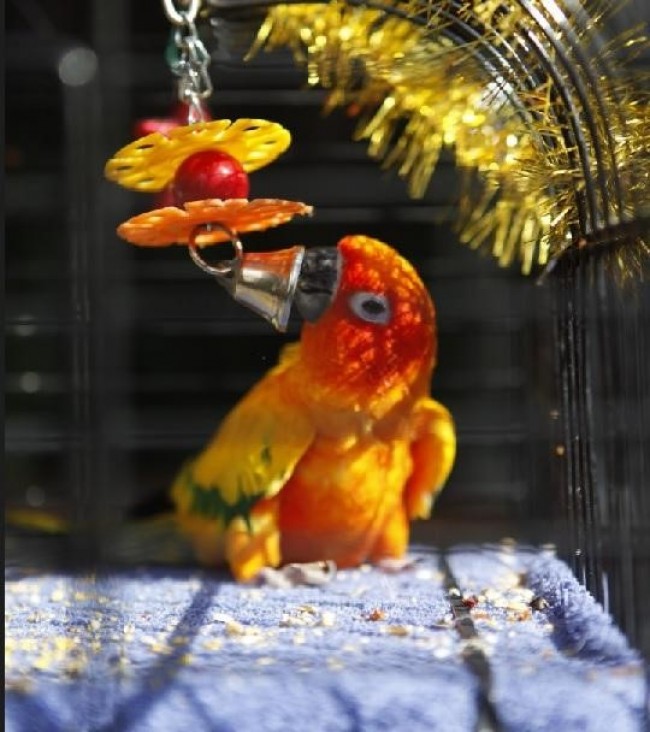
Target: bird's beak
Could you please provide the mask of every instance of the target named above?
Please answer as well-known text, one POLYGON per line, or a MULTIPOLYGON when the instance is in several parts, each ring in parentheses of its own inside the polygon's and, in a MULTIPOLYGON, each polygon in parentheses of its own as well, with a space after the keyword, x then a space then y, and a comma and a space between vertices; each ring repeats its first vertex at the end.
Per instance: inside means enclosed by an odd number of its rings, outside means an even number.
POLYGON ((315 322, 323 315, 330 305, 338 289, 341 271, 341 256, 337 247, 316 247, 305 250, 294 298, 297 309, 304 319, 309 322, 315 322))
POLYGON ((265 318, 280 332, 286 331, 292 306, 294 301, 299 312, 307 321, 313 322, 321 316, 330 304, 338 286, 340 266, 340 256, 336 247, 329 247, 306 249, 300 246, 269 252, 257 252, 245 253, 241 244, 237 239, 233 239, 236 257, 215 267, 207 265, 200 256, 195 248, 190 248, 190 254, 197 265, 216 278, 219 283, 227 289, 235 300, 265 318))

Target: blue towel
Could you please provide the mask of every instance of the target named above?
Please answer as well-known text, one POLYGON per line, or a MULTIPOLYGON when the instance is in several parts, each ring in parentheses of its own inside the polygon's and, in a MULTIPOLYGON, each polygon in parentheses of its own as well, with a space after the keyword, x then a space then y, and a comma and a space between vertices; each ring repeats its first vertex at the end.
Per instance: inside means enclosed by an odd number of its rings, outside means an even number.
POLYGON ((245 732, 342 731, 469 732, 475 729, 480 711, 481 682, 464 661, 469 646, 477 648, 489 661, 491 684, 488 696, 503 730, 538 732, 636 732, 644 729, 646 694, 645 667, 640 657, 562 562, 545 553, 500 545, 492 547, 458 547, 447 559, 476 630, 475 638, 462 638, 455 626, 439 557, 433 552, 415 552, 412 566, 393 572, 367 567, 342 571, 328 584, 318 587, 243 586, 206 571, 162 568, 134 569, 89 578, 10 571, 6 583, 6 729, 13 732, 193 730, 245 732))

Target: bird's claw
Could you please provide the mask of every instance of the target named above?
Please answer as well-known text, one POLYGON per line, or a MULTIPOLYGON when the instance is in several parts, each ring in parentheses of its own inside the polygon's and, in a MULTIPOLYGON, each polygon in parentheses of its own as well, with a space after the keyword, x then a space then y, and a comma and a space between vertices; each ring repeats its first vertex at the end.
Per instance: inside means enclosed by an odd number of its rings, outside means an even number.
POLYGON ((335 578, 337 570, 336 564, 332 561, 323 561, 304 563, 296 563, 288 564, 280 568, 265 567, 258 573, 256 580, 261 584, 276 588, 286 588, 300 586, 320 586, 328 583, 335 578))
POLYGON ((375 566, 382 572, 388 574, 396 574, 411 569, 417 565, 420 560, 420 557, 406 556, 405 557, 395 558, 388 557, 377 561, 375 566))

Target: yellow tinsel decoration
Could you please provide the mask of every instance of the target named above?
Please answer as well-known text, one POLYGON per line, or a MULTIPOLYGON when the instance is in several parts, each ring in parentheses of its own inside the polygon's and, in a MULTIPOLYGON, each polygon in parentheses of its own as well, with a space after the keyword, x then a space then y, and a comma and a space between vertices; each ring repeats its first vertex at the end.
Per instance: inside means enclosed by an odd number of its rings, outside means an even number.
POLYGON ((608 240, 614 252, 614 261, 622 278, 638 274, 649 250, 640 221, 648 199, 650 132, 649 102, 620 71, 618 58, 631 49, 646 47, 647 41, 631 31, 605 45, 596 38, 595 26, 607 16, 605 3, 558 0, 437 2, 430 0, 389 1, 366 6, 341 0, 318 4, 279 5, 271 8, 251 52, 287 46, 306 69, 308 83, 329 89, 326 109, 347 106, 360 115, 355 139, 367 141, 369 154, 407 179, 411 196, 423 197, 443 148, 452 150, 466 180, 460 204, 459 233, 461 241, 476 249, 487 247, 504 267, 517 260, 526 274, 573 246, 582 247, 608 240))

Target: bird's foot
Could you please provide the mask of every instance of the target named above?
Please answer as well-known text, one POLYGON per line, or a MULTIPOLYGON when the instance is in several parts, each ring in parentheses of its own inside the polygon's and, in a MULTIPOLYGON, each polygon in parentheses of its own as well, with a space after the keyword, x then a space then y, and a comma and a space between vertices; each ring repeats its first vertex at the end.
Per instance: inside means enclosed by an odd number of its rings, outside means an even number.
POLYGON ((276 588, 286 588, 300 586, 317 586, 327 584, 335 578, 337 570, 336 564, 330 560, 314 562, 302 563, 291 563, 279 568, 265 567, 260 570, 255 579, 260 584, 276 588))
POLYGON ((412 569, 420 562, 420 558, 416 556, 405 556, 401 557, 387 557, 380 559, 375 562, 375 566, 382 572, 388 574, 395 574, 412 569))

